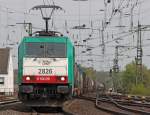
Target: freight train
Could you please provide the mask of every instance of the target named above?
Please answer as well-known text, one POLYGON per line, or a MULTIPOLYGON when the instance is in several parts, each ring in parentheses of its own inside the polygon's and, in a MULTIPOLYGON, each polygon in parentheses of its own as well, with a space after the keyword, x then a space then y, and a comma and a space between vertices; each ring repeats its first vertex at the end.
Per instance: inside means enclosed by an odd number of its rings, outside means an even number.
POLYGON ((45 34, 46 36, 42 33, 42 35, 34 36, 24 37, 19 47, 18 52, 18 68, 19 92, 19 99, 27 104, 32 105, 44 105, 45 103, 49 104, 53 101, 56 103, 54 100, 58 100, 58 103, 63 100, 68 98, 73 94, 72 90, 74 87, 74 47, 69 38, 61 36, 57 36, 55 35, 50 32, 45 34), (44 104, 41 103, 44 102, 44 104), (40 103, 42 104, 37 104, 40 103))
POLYGON ((87 92, 88 91, 93 90, 94 82, 90 78, 86 76, 86 74, 81 67, 77 64, 75 64, 75 58, 74 47, 69 38, 61 36, 58 36, 50 34, 46 34, 46 37, 42 32, 42 37, 39 33, 38 36, 34 36, 24 37, 18 48, 18 70, 19 92, 19 99, 25 104, 29 106, 62 106, 63 102, 71 98, 75 95, 82 95, 82 94, 87 92))
MULTIPOLYGON (((85 73, 79 65, 75 64, 75 53, 74 46, 72 43, 70 38, 64 36, 60 33, 55 31, 49 31, 48 28, 48 19, 51 19, 49 18, 42 18, 46 20, 46 30, 44 31, 39 31, 35 32, 32 36, 31 32, 28 37, 24 37, 21 42, 18 48, 18 83, 19 87, 18 96, 19 98, 25 105, 35 107, 40 106, 62 106, 63 103, 67 100, 72 98, 72 96, 76 95, 80 95, 84 93, 90 89, 92 88, 88 88, 93 86, 93 82, 87 77, 85 73)), ((57 6, 37 6, 36 9, 39 8, 52 8, 54 9, 59 7, 57 6)))

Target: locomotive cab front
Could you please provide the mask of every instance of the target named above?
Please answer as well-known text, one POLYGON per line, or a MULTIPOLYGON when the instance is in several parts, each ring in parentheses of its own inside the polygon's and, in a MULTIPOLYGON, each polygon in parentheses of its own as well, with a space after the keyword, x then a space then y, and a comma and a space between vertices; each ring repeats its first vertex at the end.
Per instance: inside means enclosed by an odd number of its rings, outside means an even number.
POLYGON ((19 59, 19 64, 18 66, 19 70, 18 74, 19 84, 19 99, 23 102, 31 106, 33 105, 36 106, 41 106, 45 105, 45 101, 48 105, 51 105, 57 102, 60 103, 65 100, 72 95, 73 73, 73 63, 74 59, 73 54, 73 47, 71 43, 68 38, 64 37, 35 37, 37 38, 31 37, 25 37, 19 47, 19 51, 18 55, 19 59))

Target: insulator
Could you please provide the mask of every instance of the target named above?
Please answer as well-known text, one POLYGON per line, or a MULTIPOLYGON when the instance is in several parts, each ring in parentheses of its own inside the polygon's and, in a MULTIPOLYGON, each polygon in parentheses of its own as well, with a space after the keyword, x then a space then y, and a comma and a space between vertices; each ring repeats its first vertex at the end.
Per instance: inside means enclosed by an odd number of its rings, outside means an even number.
POLYGON ((112 0, 108 0, 107 3, 110 3, 111 1, 112 0))

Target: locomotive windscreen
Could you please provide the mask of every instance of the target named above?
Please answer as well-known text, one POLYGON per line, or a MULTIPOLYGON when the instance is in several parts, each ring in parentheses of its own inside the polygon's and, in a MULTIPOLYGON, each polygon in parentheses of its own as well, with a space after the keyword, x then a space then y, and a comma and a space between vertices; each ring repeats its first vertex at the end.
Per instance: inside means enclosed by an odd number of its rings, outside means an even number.
POLYGON ((64 43, 43 43, 39 42, 41 43, 35 42, 37 43, 27 43, 25 44, 26 48, 25 46, 26 50, 26 57, 32 57, 47 58, 55 58, 53 57, 58 58, 65 58, 67 54, 66 53, 66 44, 64 43))

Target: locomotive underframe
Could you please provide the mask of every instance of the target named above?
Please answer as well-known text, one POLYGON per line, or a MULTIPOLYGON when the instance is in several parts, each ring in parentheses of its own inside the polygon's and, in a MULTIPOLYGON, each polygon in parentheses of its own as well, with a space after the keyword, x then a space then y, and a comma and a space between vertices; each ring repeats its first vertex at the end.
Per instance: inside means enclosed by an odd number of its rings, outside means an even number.
POLYGON ((67 84, 21 84, 19 87, 19 98, 25 105, 30 106, 60 106, 67 100, 71 98, 72 94, 72 88, 67 84))

